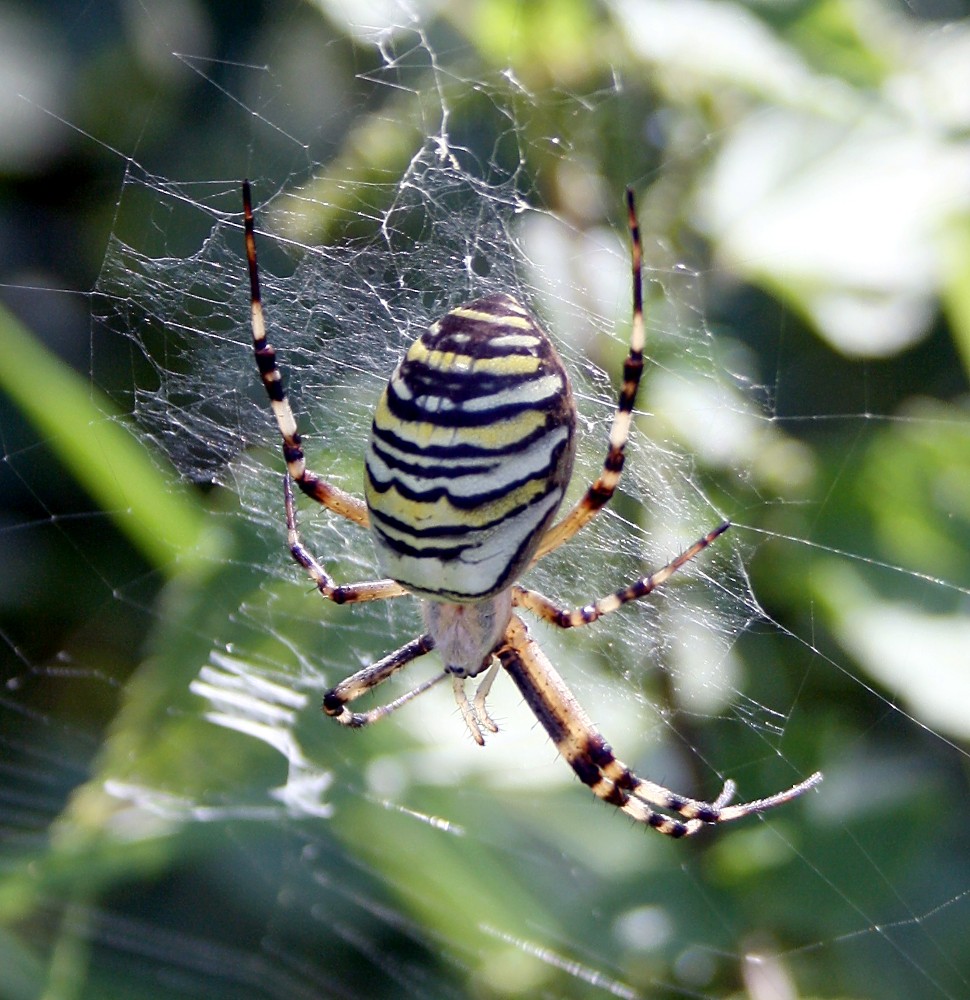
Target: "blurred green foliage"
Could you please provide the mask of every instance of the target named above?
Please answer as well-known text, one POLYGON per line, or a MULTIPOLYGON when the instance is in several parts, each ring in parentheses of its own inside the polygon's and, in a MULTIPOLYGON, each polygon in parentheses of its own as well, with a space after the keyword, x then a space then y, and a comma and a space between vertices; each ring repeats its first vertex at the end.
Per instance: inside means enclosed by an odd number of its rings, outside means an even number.
MULTIPOLYGON (((48 4, 0 9, 0 52, 38 65, 5 94, 7 149, 0 157, 2 293, 0 403, 0 654, 3 658, 0 925, 0 997, 471 996, 781 996, 958 998, 970 989, 969 795, 970 420, 968 416, 970 229, 970 26, 964 4, 661 2, 479 0, 459 5, 413 4, 380 49, 345 22, 341 4, 234 7, 188 1, 145 8, 48 4), (109 233, 156 254, 191 254, 208 234, 197 218, 184 226, 134 183, 119 200, 127 172, 180 183, 213 182, 213 205, 243 172, 290 180, 265 225, 300 243, 328 243, 366 232, 427 137, 445 133, 470 162, 516 177, 523 194, 583 232, 613 217, 614 192, 634 183, 655 268, 687 262, 704 276, 703 320, 771 392, 770 456, 749 454, 750 480, 738 482, 739 452, 699 459, 701 474, 750 542, 752 589, 778 628, 756 628, 736 640, 750 704, 798 708, 784 722, 784 761, 828 772, 822 795, 758 822, 675 845, 644 835, 573 787, 514 792, 412 777, 403 803, 383 803, 372 789, 421 749, 397 727, 336 739, 311 703, 281 703, 310 758, 332 783, 307 790, 320 815, 286 819, 275 792, 296 787, 269 743, 211 723, 191 690, 217 639, 261 663, 280 651, 244 621, 247 601, 276 601, 293 579, 263 580, 270 553, 221 491, 185 485, 122 415, 142 361, 86 319, 109 233), (271 126, 240 134, 240 101, 271 126), (273 70, 254 88, 252 66, 273 70)), ((793 776, 772 768, 761 730, 687 715, 673 728, 720 770, 745 767, 745 785, 769 791, 793 776)), ((333 631, 348 661, 385 650, 387 637, 333 631)), ((690 449, 691 434, 672 425, 663 431, 690 449)))

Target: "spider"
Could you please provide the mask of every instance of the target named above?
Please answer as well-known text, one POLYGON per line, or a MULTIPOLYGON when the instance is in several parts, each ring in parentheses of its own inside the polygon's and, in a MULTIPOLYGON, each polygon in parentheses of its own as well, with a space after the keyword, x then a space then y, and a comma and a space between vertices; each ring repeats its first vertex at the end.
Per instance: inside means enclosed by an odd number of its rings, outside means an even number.
POLYGON ((786 803, 818 784, 820 773, 769 797, 730 806, 736 785, 729 779, 713 802, 697 801, 636 775, 616 757, 518 615, 521 608, 560 628, 583 627, 654 591, 730 526, 725 521, 659 570, 581 608, 569 610, 516 582, 521 573, 577 534, 610 500, 620 479, 643 363, 644 334, 640 237, 632 190, 626 196, 632 255, 633 315, 630 345, 602 472, 563 519, 554 520, 570 479, 575 449, 576 413, 569 378, 553 345, 529 311, 508 294, 493 294, 450 310, 411 345, 377 404, 366 454, 365 502, 328 483, 307 468, 298 430, 267 335, 259 283, 250 184, 243 182, 245 244, 251 290, 251 323, 255 358, 280 432, 285 463, 284 502, 289 552, 325 598, 341 605, 415 595, 421 603, 426 632, 340 682, 323 696, 323 711, 344 726, 359 728, 380 720, 448 677, 466 726, 477 744, 484 744, 483 730, 498 731, 484 704, 500 666, 507 672, 565 760, 595 795, 658 832, 677 838, 695 833, 705 825, 738 819, 786 803), (372 533, 385 580, 338 585, 300 540, 292 483, 311 499, 372 533), (442 657, 444 670, 393 700, 364 712, 351 711, 357 699, 433 648, 442 657), (464 682, 483 676, 471 701, 464 682))

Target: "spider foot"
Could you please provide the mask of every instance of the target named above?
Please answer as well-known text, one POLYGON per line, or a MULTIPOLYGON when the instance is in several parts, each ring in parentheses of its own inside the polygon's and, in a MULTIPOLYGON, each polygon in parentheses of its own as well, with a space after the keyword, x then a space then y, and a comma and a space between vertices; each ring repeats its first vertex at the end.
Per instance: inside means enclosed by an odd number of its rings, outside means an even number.
POLYGON ((769 810, 792 800, 822 782, 822 772, 815 772, 810 777, 786 790, 764 798, 729 806, 736 792, 736 784, 729 779, 716 799, 710 802, 703 802, 679 796, 652 782, 639 780, 630 791, 630 797, 621 807, 636 819, 663 833, 676 838, 693 835, 705 826, 727 822, 769 810), (681 818, 670 817, 657 809, 669 810, 681 818))
POLYGON ((788 789, 768 797, 720 809, 717 821, 722 823, 755 813, 759 813, 786 803, 815 787, 823 780, 822 772, 815 772, 805 780, 788 789))

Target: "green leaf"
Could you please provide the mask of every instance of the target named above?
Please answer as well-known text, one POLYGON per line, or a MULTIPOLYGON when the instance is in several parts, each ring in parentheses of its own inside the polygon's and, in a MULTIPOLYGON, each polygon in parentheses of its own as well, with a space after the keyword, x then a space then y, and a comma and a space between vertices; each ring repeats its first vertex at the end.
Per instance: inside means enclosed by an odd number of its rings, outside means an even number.
POLYGON ((12 399, 79 484, 112 519, 144 557, 163 571, 172 572, 176 558, 183 563, 207 557, 202 545, 203 513, 189 491, 175 481, 175 473, 167 474, 160 468, 161 458, 150 457, 111 401, 45 348, 22 323, 0 305, 0 352, 9 361, 0 367, 0 388, 12 399))

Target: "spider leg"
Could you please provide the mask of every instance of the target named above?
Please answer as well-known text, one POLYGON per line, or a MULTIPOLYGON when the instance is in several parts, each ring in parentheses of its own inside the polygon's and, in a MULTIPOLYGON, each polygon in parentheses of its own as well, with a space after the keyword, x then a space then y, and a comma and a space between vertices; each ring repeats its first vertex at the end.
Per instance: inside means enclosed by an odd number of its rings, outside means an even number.
POLYGON ((307 468, 295 417, 283 386, 281 375, 276 363, 276 351, 268 341, 260 289, 250 184, 244 180, 242 189, 244 212, 245 242, 251 293, 251 326, 255 359, 283 441, 282 450, 289 474, 307 496, 336 513, 364 527, 369 526, 369 515, 365 502, 325 482, 307 468))
POLYGON ((425 634, 413 640, 379 660, 346 678, 323 696, 323 711, 340 724, 353 728, 359 728, 381 719, 424 692, 447 677, 449 672, 444 671, 419 685, 392 701, 363 713, 351 712, 347 705, 377 686, 412 661, 433 649, 434 641, 430 635, 425 634))
POLYGON ((319 591, 323 596, 337 604, 354 603, 386 599, 407 595, 410 591, 389 579, 342 585, 337 585, 313 555, 306 549, 299 535, 296 517, 296 512, 290 475, 286 473, 283 480, 288 542, 289 550, 294 560, 305 569, 319 591))
POLYGON ((600 798, 620 808, 635 820, 668 836, 679 837, 693 835, 705 825, 733 820, 784 804, 822 781, 819 772, 788 790, 763 799, 728 807, 735 790, 734 782, 728 780, 718 797, 707 803, 681 796, 658 784, 641 779, 616 757, 551 663, 531 637, 520 619, 514 615, 496 654, 559 751, 582 781, 600 798), (659 810, 677 813, 682 819, 674 818, 659 810))
POLYGON ((527 609, 538 617, 561 628, 572 628, 592 623, 604 615, 611 613, 629 602, 643 598, 662 585, 679 569, 693 558, 730 527, 730 522, 725 522, 701 538, 662 568, 586 606, 570 610, 562 608, 540 593, 517 585, 512 587, 513 605, 527 609))
POLYGON ((498 727, 488 714, 485 703, 500 666, 499 660, 495 659, 476 690, 473 702, 473 707, 476 715, 485 727, 494 733, 498 733, 498 727))
POLYGON ((467 677, 459 674, 453 674, 453 688, 455 699, 467 728, 477 744, 483 746, 485 742, 482 732, 482 727, 494 733, 498 733, 498 727, 488 713, 485 703, 498 670, 499 663, 496 659, 489 668, 476 690, 473 700, 470 701, 464 688, 467 677))
POLYGON ((625 459, 625 448, 629 437, 633 411, 643 368, 643 353, 645 340, 642 293, 642 248, 632 189, 626 191, 629 227, 632 249, 633 313, 629 353, 623 366, 623 380, 610 433, 607 453, 602 472, 564 518, 546 532, 532 560, 533 564, 571 538, 587 524, 611 499, 619 482, 625 459))

